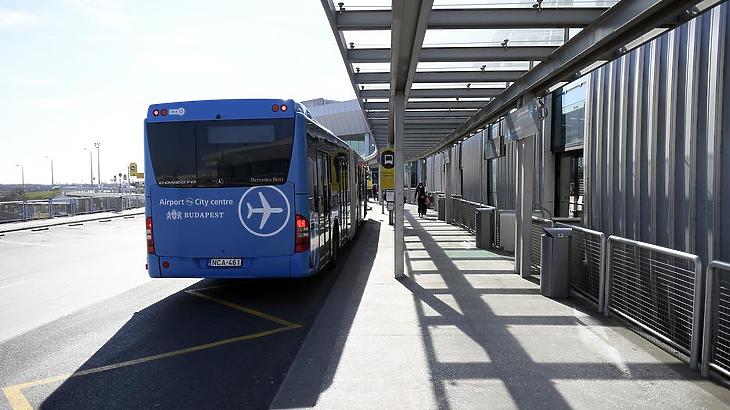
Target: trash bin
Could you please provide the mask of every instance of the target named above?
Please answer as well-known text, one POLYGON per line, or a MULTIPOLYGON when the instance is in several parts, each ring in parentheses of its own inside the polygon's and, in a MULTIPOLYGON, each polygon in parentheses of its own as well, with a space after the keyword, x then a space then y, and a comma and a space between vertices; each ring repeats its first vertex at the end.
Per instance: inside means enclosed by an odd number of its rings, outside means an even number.
POLYGON ((438 220, 445 221, 445 209, 446 205, 445 204, 446 200, 445 197, 439 196, 437 200, 437 214, 438 220))
POLYGON ((491 248, 494 239, 492 238, 494 230, 493 221, 493 208, 476 208, 475 218, 476 246, 481 249, 487 249, 491 248))
POLYGON ((540 263, 541 270, 540 285, 542 295, 552 298, 565 298, 569 297, 570 291, 570 239, 572 235, 572 228, 550 228, 546 227, 541 238, 541 245, 542 251, 540 263))

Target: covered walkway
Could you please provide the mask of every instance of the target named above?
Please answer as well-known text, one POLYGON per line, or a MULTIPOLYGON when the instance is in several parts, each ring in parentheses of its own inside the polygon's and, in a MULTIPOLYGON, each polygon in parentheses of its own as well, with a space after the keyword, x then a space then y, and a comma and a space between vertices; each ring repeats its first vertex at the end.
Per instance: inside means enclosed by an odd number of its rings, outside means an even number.
POLYGON ((689 370, 687 365, 627 328, 623 322, 597 315, 595 307, 574 295, 568 300, 562 301, 541 297, 538 285, 515 274, 512 257, 475 248, 473 234, 438 220, 433 212, 425 219, 415 218, 416 208, 406 204, 406 278, 392 280, 393 230, 377 207, 356 246, 342 262, 346 265, 271 406, 275 408, 313 407, 330 408, 564 408, 612 407, 671 408, 726 408, 730 402, 730 391, 689 370), (363 263, 372 259, 371 251, 377 252, 373 263, 363 263))

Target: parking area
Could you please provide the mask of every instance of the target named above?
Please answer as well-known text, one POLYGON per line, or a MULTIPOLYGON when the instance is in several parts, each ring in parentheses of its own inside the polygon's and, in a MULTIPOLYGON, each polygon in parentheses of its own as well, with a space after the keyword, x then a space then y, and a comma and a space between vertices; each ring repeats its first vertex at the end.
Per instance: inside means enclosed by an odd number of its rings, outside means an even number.
MULTIPOLYGON (((0 402, 0 408, 180 408, 224 408, 228 407, 267 408, 270 403, 336 278, 341 274, 355 246, 350 246, 343 252, 341 264, 305 280, 142 280, 142 284, 48 322, 0 343, 0 383, 5 397, 0 402)), ((137 235, 136 222, 119 220, 115 235, 101 235, 95 230, 96 242, 129 240, 126 235, 137 235), (125 221, 131 229, 123 235, 125 221)), ((368 222, 353 245, 378 239, 377 222, 368 222)), ((62 246, 57 238, 68 234, 68 226, 48 230, 40 243, 62 246)), ((127 269, 130 275, 139 275, 136 258, 115 258, 113 263, 127 269)), ((13 286, 16 297, 32 301, 32 287, 13 286)), ((65 286, 79 286, 99 273, 75 276, 65 286)), ((47 263, 45 270, 57 277, 68 267, 61 260, 60 267, 47 263)), ((33 239, 13 237, 14 242, 25 242, 33 239)), ((93 266, 83 264, 78 269, 96 270, 93 266)), ((108 246, 112 256, 117 246, 108 246)), ((108 229, 94 225, 88 229, 108 229)), ((43 283, 41 278, 35 277, 36 284, 43 283)))

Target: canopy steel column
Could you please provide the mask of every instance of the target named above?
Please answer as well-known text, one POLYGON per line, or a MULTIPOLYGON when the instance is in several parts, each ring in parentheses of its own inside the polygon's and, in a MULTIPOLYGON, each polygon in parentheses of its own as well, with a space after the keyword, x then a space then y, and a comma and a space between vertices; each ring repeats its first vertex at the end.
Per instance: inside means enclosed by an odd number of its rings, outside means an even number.
POLYGON ((393 144, 395 152, 395 195, 394 264, 394 278, 400 278, 405 276, 404 269, 405 250, 404 233, 404 199, 403 195, 404 173, 405 106, 409 97, 430 14, 434 0, 393 0, 392 5, 391 39, 390 92, 389 131, 389 139, 393 144))
POLYGON ((394 274, 395 278, 405 277, 404 268, 405 251, 404 234, 404 136, 405 94, 402 92, 397 92, 394 97, 393 111, 394 119, 395 181, 394 193, 395 197, 394 222, 395 233, 394 252, 394 274))
POLYGON ((535 166, 534 162, 535 142, 535 137, 533 136, 516 141, 517 155, 517 191, 516 229, 515 270, 524 278, 528 278, 531 274, 531 260, 532 256, 531 238, 533 202, 534 178, 535 166))

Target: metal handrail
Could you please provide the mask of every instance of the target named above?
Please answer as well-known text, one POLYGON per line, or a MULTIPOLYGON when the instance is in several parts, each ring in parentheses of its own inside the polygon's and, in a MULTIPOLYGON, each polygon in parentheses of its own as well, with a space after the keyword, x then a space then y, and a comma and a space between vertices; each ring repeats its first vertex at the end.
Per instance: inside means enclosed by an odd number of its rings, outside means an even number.
POLYGON ((580 226, 572 225, 562 222, 557 222, 556 220, 555 225, 556 227, 560 226, 570 228, 584 233, 590 235, 599 236, 601 247, 600 251, 599 272, 599 290, 598 311, 602 313, 605 308, 605 299, 606 277, 606 237, 605 233, 580 226))
MULTIPOLYGON (((696 369, 698 364, 700 351, 700 338, 702 311, 703 287, 702 289, 703 277, 702 263, 699 256, 669 248, 612 235, 607 239, 607 259, 605 275, 604 315, 609 317, 610 309, 610 293, 612 259, 611 256, 612 244, 616 242, 630 245, 662 254, 686 260, 693 262, 695 278, 693 301, 693 311, 690 347, 689 364, 691 369, 696 369)), ((658 339, 674 347, 679 348, 678 344, 638 320, 620 312, 616 311, 618 315, 638 326, 658 339)))
POLYGON ((709 263, 706 272, 705 307, 704 311, 703 342, 702 354, 701 373, 703 377, 708 377, 710 368, 722 374, 726 377, 730 378, 730 369, 726 369, 709 362, 711 359, 712 334, 713 314, 715 299, 715 291, 719 278, 716 273, 721 270, 730 275, 730 263, 715 260, 709 263))

